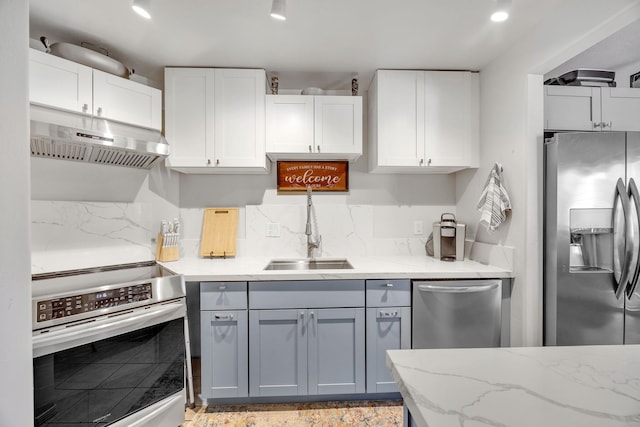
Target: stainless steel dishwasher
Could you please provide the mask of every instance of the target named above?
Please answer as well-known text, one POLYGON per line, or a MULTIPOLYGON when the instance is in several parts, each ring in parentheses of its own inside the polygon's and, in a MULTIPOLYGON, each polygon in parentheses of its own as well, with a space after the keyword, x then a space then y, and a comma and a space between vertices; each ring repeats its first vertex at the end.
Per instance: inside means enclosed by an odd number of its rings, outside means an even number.
POLYGON ((502 281, 498 279, 480 280, 413 281, 412 330, 412 348, 461 348, 500 347, 501 331, 501 313, 502 281))

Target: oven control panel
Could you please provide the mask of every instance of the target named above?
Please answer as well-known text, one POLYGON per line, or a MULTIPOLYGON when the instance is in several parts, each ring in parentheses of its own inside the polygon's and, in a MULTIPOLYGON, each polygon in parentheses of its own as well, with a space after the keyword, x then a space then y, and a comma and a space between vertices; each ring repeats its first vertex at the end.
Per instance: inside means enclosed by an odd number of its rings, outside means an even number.
POLYGON ((90 312, 112 307, 148 300, 152 298, 152 287, 151 283, 144 283, 135 285, 82 294, 47 300, 42 300, 37 302, 37 321, 40 322, 52 320, 90 312))

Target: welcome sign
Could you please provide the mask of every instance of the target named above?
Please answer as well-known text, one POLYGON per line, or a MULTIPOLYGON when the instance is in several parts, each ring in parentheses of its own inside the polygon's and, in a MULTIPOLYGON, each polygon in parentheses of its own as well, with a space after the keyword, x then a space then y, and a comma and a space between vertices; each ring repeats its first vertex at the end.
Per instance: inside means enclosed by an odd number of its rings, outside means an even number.
POLYGON ((348 161, 277 161, 277 187, 278 191, 306 191, 307 186, 311 186, 313 191, 329 191, 344 192, 348 191, 348 161))

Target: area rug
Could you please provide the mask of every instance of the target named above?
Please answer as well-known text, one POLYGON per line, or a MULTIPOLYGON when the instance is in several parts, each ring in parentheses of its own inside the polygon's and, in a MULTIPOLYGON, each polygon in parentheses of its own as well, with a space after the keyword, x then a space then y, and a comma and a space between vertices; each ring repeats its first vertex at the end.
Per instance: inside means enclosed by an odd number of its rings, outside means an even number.
POLYGON ((402 427, 402 400, 386 400, 384 401, 361 401, 267 404, 235 405, 210 405, 206 407, 198 407, 187 416, 187 420, 182 427, 215 427, 219 426, 238 427, 269 427, 273 426, 320 427, 344 427, 348 426, 387 427, 402 427))

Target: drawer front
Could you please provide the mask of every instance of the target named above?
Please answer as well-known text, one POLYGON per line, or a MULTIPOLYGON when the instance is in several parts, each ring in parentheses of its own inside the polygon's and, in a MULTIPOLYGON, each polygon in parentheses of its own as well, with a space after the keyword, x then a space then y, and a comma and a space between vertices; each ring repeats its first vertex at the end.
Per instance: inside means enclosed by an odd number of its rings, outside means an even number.
POLYGON ((201 282, 200 287, 200 310, 214 310, 247 309, 247 282, 201 282))
POLYGON ((390 280, 366 280, 366 303, 367 307, 407 306, 411 306, 411 283, 409 279, 394 279, 390 280))
POLYGON ((310 280, 308 281, 277 281, 249 282, 249 309, 317 308, 363 307, 365 302, 365 280, 310 280))

